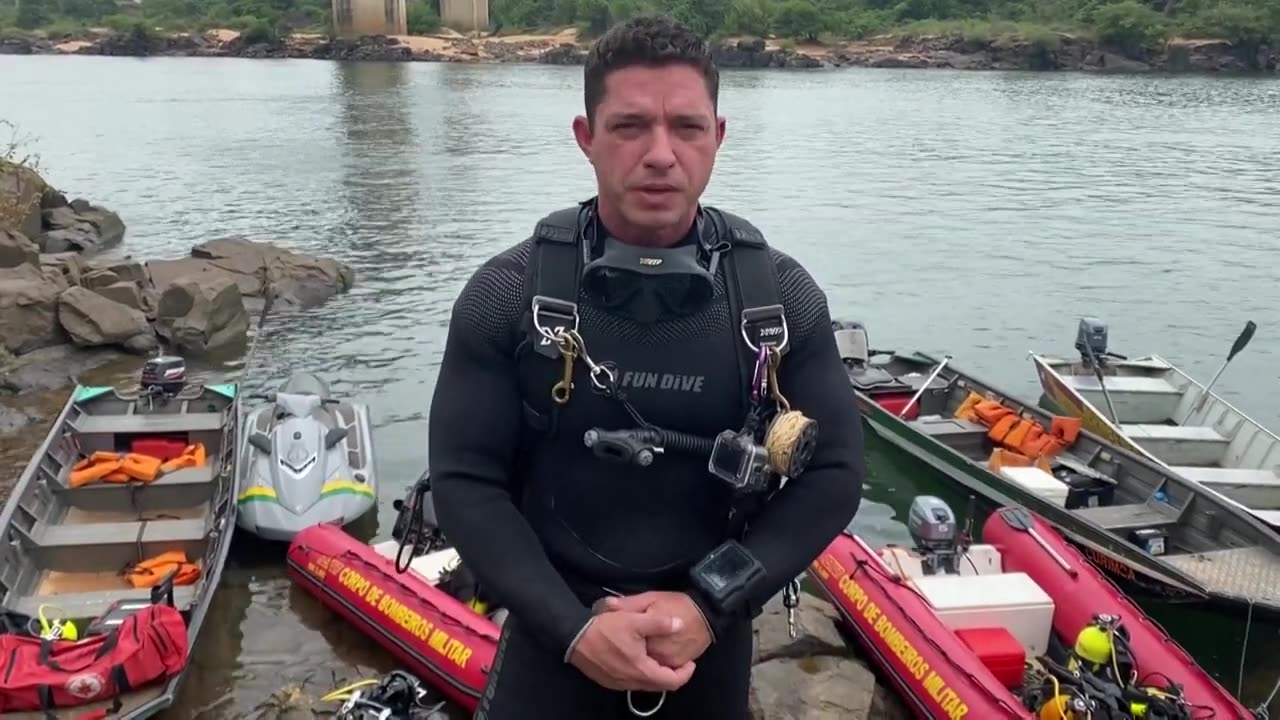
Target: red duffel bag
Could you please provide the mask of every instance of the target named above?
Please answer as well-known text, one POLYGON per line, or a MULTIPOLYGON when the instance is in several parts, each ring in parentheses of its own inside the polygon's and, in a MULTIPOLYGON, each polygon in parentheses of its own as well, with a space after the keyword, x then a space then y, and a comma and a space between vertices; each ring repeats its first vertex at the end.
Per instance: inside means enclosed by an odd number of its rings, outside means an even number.
POLYGON ((78 706, 97 701, 115 699, 127 692, 165 679, 181 671, 188 658, 187 631, 180 612, 168 604, 152 604, 130 615, 108 634, 92 636, 79 641, 51 640, 13 634, 0 634, 0 712, 49 710, 78 706))

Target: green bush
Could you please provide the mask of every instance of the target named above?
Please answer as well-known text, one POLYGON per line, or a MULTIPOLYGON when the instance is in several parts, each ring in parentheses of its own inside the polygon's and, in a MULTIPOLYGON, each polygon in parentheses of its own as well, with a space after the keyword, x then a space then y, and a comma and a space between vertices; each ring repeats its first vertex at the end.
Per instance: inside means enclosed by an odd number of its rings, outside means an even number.
POLYGON ((1098 8, 1093 14, 1093 22, 1099 41, 1127 55, 1141 56, 1167 37, 1169 26, 1166 16, 1134 0, 1124 1, 1098 8))

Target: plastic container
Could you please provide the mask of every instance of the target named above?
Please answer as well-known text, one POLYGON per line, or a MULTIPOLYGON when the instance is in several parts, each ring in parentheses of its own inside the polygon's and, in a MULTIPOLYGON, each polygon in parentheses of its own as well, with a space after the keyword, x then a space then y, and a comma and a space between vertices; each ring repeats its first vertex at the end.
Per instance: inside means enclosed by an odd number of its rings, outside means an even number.
POLYGON ((981 661, 1006 688, 1013 689, 1019 688, 1023 684, 1026 653, 1020 642, 1003 627, 985 627, 956 630, 955 634, 974 652, 981 661))
POLYGON ((140 436, 132 439, 130 448, 131 452, 156 458, 162 461, 167 461, 182 454, 187 445, 186 439, 160 436, 140 436))
POLYGON ((1004 627, 1016 638, 1028 655, 1039 656, 1046 653, 1053 621, 1054 605, 1053 599, 1025 573, 1015 572, 998 575, 928 576, 913 581, 945 625, 953 630, 976 628, 1004 627))
POLYGON ((1059 506, 1065 507, 1071 488, 1065 483, 1054 476, 1034 466, 1020 467, 1013 467, 1005 466, 1000 469, 1000 475, 1029 491, 1059 506))

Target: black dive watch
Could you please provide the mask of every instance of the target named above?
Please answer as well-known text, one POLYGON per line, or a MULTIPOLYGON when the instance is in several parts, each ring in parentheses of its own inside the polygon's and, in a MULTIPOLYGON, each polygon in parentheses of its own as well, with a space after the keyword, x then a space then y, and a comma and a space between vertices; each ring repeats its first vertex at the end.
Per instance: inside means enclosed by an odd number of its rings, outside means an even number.
POLYGON ((727 540, 709 553, 690 570, 690 577, 695 588, 719 613, 736 613, 746 605, 745 598, 757 583, 765 577, 765 568, 747 549, 735 540, 727 540))

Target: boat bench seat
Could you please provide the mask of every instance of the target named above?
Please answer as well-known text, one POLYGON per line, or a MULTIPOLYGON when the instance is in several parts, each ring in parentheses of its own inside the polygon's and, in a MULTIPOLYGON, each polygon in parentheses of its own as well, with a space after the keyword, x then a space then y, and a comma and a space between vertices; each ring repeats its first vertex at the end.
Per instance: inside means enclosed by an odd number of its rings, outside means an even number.
MULTIPOLYGON (((163 474, 155 480, 144 484, 137 482, 129 483, 97 482, 68 490, 74 493, 107 492, 118 491, 122 489, 143 488, 158 486, 187 486, 212 484, 214 477, 214 468, 209 464, 198 467, 184 468, 163 474)), ((66 486, 71 470, 70 465, 64 469, 59 480, 66 486)))
MULTIPOLYGON (((23 597, 15 603, 12 609, 27 616, 36 617, 42 604, 51 605, 64 612, 66 617, 78 619, 98 618, 102 615, 117 601, 125 599, 134 600, 150 600, 150 589, 144 588, 137 590, 111 590, 91 592, 46 594, 23 597)), ((195 600, 196 586, 174 586, 174 605, 180 610, 186 610, 195 600)))
POLYGON ((1225 454, 1229 440, 1211 427, 1203 426, 1182 426, 1162 424, 1122 424, 1121 429, 1132 440, 1169 465, 1181 465, 1202 466, 1216 464, 1225 454))
POLYGON ((36 544, 44 548, 90 546, 126 543, 157 543, 169 545, 202 541, 207 533, 205 518, 173 520, 168 519, 137 522, 113 522, 59 525, 37 525, 32 535, 36 544))
POLYGON ((191 413, 94 415, 86 415, 73 422, 75 430, 80 434, 108 433, 115 434, 203 432, 217 431, 222 430, 226 416, 222 413, 191 413))
MULTIPOLYGON (((1131 376, 1106 376, 1105 381, 1106 388, 1110 394, 1148 394, 1182 396, 1182 391, 1163 378, 1157 377, 1131 376)), ((1061 375, 1067 385, 1077 390, 1099 392, 1099 384, 1095 376, 1089 375, 1061 375)))
POLYGON ((1251 486, 1280 488, 1280 474, 1273 470, 1261 469, 1229 468, 1186 466, 1172 466, 1171 469, 1189 480, 1209 486, 1251 486))
POLYGON ((1091 521, 1108 530, 1117 530, 1169 526, 1177 523, 1179 517, 1172 508, 1159 504, 1143 503, 1078 508, 1072 511, 1076 515, 1091 521))
POLYGON ((910 425, 951 448, 962 451, 966 448, 982 448, 986 442, 989 429, 985 426, 969 420, 950 417, 924 416, 909 422, 910 425))

